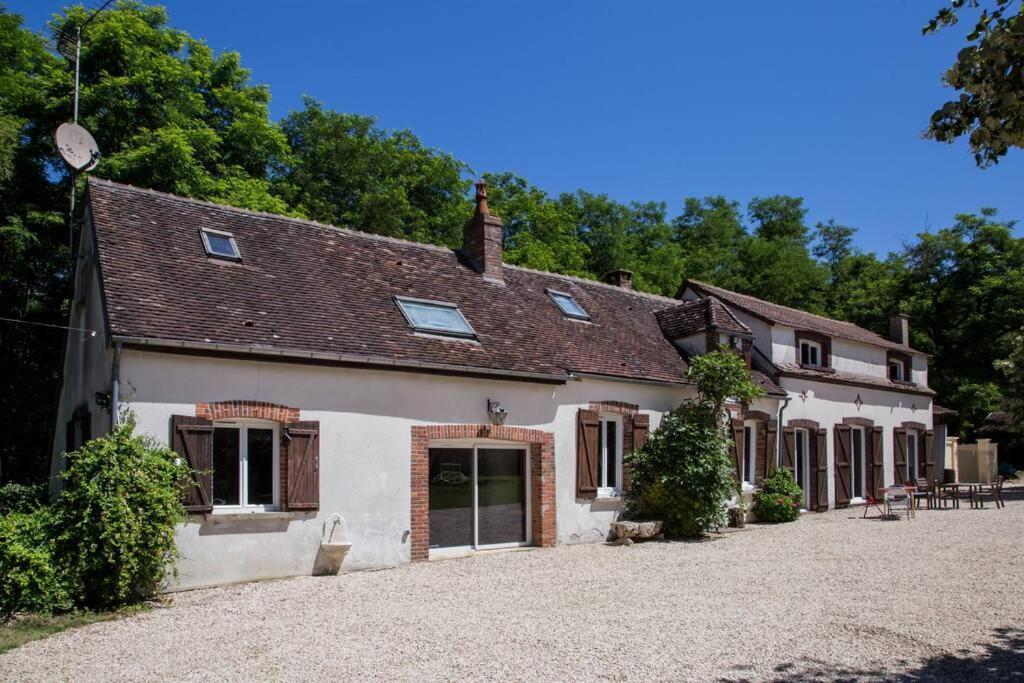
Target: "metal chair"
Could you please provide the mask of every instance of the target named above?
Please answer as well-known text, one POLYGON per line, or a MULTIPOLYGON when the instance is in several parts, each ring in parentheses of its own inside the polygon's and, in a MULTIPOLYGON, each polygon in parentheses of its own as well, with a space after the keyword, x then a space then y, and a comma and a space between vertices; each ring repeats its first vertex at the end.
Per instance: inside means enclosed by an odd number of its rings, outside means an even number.
POLYGON ((976 494, 978 507, 984 508, 984 495, 990 495, 998 509, 1005 506, 1002 496, 1002 488, 1004 476, 997 476, 996 481, 989 484, 983 484, 979 486, 976 494))
POLYGON ((885 497, 887 514, 892 517, 900 517, 905 513, 908 520, 913 516, 913 502, 910 494, 904 487, 892 487, 885 490, 885 497))

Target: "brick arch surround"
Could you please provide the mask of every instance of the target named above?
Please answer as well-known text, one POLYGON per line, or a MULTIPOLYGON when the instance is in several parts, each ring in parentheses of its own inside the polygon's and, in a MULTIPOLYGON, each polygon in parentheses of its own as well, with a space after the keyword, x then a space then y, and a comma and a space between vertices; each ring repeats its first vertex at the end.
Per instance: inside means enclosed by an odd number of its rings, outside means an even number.
POLYGON ((429 446, 430 440, 453 439, 492 439, 528 444, 530 451, 530 474, 531 524, 534 546, 554 547, 556 533, 554 435, 548 432, 518 427, 477 424, 411 426, 411 560, 416 561, 428 560, 429 556, 429 446))
POLYGON ((278 422, 282 424, 299 421, 300 414, 299 409, 283 405, 260 401, 238 400, 231 400, 208 403, 197 403, 195 407, 196 416, 214 420, 240 418, 260 419, 278 422))

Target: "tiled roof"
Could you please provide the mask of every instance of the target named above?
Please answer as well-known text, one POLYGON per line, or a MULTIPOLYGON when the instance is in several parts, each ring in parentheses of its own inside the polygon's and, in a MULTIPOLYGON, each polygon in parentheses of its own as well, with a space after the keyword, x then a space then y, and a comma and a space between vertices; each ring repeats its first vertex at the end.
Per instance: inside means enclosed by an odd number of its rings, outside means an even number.
POLYGON ((848 322, 840 321, 772 303, 747 295, 734 292, 702 282, 694 280, 687 280, 682 287, 689 287, 700 295, 717 297, 730 306, 772 323, 780 324, 803 330, 812 331, 831 336, 907 352, 915 351, 907 346, 899 344, 881 335, 848 322))
POLYGON ((145 340, 170 340, 279 353, 335 354, 365 359, 371 363, 432 363, 456 370, 473 368, 567 378, 570 372, 669 382, 682 382, 687 363, 662 332, 654 313, 679 302, 595 282, 504 265, 504 285, 486 281, 450 249, 392 239, 280 216, 226 207, 90 178, 89 195, 110 332, 117 337, 145 340), (393 300, 395 294, 458 304, 478 336, 474 342, 412 332, 393 300), (199 232, 202 227, 232 232, 242 255, 241 264, 206 257, 199 232), (591 317, 590 323, 566 318, 544 292, 547 287, 570 293, 591 317))
POLYGON ((814 380, 901 392, 933 396, 934 391, 927 387, 903 382, 895 382, 883 377, 826 369, 818 370, 791 363, 776 363, 779 376, 800 377, 814 380))
POLYGON ((751 334, 751 330, 734 316, 732 312, 715 297, 711 296, 697 300, 689 301, 657 312, 658 320, 666 336, 671 339, 677 339, 711 329, 716 329, 726 332, 745 334, 751 334))

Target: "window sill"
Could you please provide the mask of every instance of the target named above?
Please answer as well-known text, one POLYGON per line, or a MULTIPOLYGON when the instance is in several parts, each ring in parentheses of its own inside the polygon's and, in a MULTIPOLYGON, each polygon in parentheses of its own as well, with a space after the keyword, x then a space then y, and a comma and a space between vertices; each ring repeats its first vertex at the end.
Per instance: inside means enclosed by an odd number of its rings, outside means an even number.
POLYGON ((625 492, 615 489, 610 489, 612 490, 600 491, 599 490, 594 500, 607 501, 622 501, 626 496, 625 492))
POLYGON ((261 510, 220 512, 216 511, 204 514, 205 518, 212 523, 255 520, 264 521, 281 520, 294 518, 297 513, 288 511, 265 511, 261 510))

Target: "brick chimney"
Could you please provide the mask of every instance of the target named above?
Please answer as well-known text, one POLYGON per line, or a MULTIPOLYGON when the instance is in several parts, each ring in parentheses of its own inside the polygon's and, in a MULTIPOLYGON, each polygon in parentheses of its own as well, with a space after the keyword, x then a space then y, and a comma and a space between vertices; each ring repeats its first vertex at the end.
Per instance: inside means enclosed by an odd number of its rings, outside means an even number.
POLYGON ((632 282, 633 273, 630 271, 622 269, 617 269, 605 275, 604 280, 605 283, 620 287, 627 289, 633 289, 632 282))
POLYGON ((475 209, 473 217, 465 223, 463 234, 463 252, 473 263, 474 268, 486 279, 503 284, 502 262, 503 222, 499 217, 490 214, 487 202, 487 184, 482 180, 476 183, 475 209))
POLYGON ((897 343, 905 346, 909 345, 909 316, 899 313, 890 317, 890 339, 897 343))

